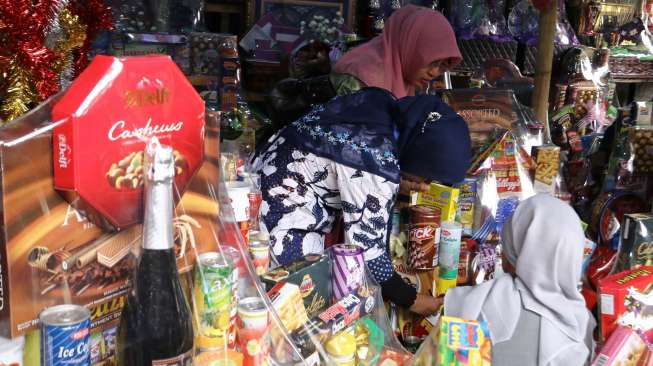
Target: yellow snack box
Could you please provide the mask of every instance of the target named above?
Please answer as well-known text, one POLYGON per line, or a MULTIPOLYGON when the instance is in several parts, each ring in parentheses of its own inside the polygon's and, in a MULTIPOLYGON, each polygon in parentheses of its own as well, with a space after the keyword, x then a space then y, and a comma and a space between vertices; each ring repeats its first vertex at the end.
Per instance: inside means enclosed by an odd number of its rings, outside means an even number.
POLYGON ((436 183, 431 183, 427 192, 411 192, 411 205, 423 205, 439 209, 441 213, 441 221, 455 221, 459 197, 460 193, 460 189, 451 187, 436 183))

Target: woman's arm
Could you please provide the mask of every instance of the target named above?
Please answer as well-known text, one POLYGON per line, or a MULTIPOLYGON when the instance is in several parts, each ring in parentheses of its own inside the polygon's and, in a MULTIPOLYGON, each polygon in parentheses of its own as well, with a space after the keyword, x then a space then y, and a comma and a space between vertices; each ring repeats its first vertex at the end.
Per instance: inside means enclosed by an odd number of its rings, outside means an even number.
POLYGON ((397 190, 397 184, 388 181, 382 177, 335 163, 344 218, 346 242, 364 248, 364 254, 367 266, 375 280, 379 283, 382 289, 383 297, 398 305, 410 308, 414 312, 426 315, 435 313, 442 303, 441 299, 437 299, 426 295, 418 295, 414 287, 404 281, 394 270, 387 245, 390 225, 390 218, 397 190))

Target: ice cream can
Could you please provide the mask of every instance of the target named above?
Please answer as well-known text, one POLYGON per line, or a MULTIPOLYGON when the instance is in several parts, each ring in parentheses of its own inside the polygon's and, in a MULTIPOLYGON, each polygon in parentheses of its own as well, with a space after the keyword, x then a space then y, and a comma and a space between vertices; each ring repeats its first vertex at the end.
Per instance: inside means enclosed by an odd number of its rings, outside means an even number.
POLYGON ((257 239, 255 240, 251 240, 249 244, 249 249, 253 264, 255 268, 256 274, 260 276, 268 272, 269 268, 270 261, 269 242, 257 239))
POLYGON ((39 320, 41 324, 41 365, 46 366, 62 366, 66 365, 83 366, 90 366, 90 311, 82 306, 69 304, 50 307, 41 312, 39 316, 39 320))

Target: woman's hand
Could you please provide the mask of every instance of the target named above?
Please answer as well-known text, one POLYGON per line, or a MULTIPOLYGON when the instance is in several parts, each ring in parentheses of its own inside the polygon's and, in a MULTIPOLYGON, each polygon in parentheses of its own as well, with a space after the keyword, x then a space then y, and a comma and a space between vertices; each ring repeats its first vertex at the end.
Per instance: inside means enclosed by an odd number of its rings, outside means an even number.
POLYGON ((433 297, 428 295, 418 294, 413 304, 410 308, 410 312, 411 311, 418 314, 423 316, 427 316, 435 314, 439 311, 444 301, 444 297, 433 297))
POLYGON ((428 191, 429 187, 429 183, 426 179, 419 177, 406 173, 402 173, 400 185, 400 194, 405 195, 409 195, 411 191, 415 191, 422 192, 428 191))

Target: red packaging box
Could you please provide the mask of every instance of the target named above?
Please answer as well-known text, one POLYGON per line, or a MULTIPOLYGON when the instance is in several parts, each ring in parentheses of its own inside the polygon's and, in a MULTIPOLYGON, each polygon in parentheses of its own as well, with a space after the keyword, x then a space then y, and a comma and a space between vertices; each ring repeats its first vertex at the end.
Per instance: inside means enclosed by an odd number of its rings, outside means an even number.
POLYGON ((203 159, 204 103, 180 70, 169 56, 153 56, 123 58, 97 56, 91 64, 74 82, 52 111, 53 122, 54 184, 63 197, 95 224, 103 228, 124 228, 140 222, 142 215, 142 153, 147 139, 155 136, 164 144, 172 146, 175 151, 177 174, 175 180, 179 198, 203 159))
POLYGON ((599 281, 599 285, 598 289, 599 295, 600 319, 599 318, 600 338, 601 341, 606 341, 612 333, 618 326, 617 322, 619 318, 626 310, 625 298, 628 294, 628 289, 632 287, 640 291, 644 291, 647 287, 653 283, 653 266, 644 266, 636 269, 611 275, 599 281))

